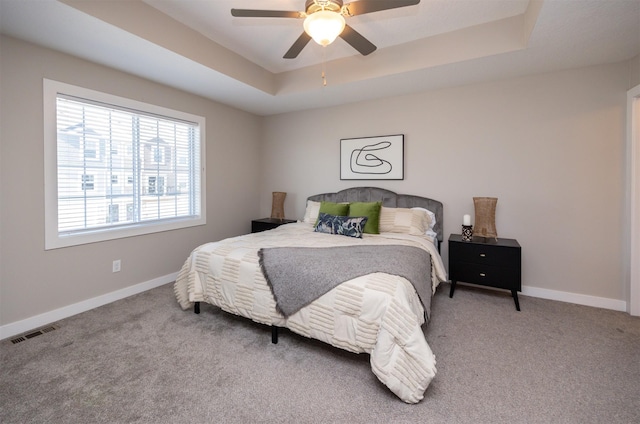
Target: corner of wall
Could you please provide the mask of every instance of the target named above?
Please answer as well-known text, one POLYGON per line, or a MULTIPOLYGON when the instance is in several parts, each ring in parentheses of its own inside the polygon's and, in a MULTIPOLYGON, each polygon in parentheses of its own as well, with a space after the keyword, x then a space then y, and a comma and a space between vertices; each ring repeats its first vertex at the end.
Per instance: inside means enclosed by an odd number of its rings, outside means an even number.
POLYGON ((640 55, 638 55, 630 60, 629 63, 630 63, 629 70, 629 89, 630 89, 640 84, 640 55))

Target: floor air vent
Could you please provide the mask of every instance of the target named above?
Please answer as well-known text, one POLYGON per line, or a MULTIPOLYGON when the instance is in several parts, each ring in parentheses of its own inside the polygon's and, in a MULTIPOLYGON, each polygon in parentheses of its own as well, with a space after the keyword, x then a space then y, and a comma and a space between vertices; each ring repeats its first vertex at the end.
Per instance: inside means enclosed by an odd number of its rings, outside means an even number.
POLYGON ((55 330, 59 327, 53 326, 48 326, 19 336, 11 340, 12 344, 16 344, 38 336, 55 330))

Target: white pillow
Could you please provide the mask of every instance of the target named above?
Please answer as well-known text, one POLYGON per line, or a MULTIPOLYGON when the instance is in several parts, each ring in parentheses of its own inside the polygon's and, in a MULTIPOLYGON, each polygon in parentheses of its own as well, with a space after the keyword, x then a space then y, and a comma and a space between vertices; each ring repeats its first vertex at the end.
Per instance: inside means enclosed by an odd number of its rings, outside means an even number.
POLYGON ((389 208, 382 206, 380 216, 380 232, 387 232, 417 235, 425 235, 429 229, 430 217, 424 210, 403 208, 389 208))
POLYGON ((435 213, 427 209, 418 207, 415 207, 411 209, 420 210, 426 212, 429 217, 430 220, 429 225, 429 230, 433 230, 433 229, 436 224, 436 217, 435 213))
POLYGON ((307 203, 304 217, 303 222, 312 224, 314 227, 318 218, 321 202, 319 202, 308 200, 307 203))

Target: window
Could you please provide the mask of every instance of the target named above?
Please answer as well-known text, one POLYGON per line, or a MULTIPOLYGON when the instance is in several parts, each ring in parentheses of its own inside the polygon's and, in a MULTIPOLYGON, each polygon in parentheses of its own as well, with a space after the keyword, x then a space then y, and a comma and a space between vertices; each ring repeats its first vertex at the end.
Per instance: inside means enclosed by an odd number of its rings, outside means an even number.
POLYGON ((119 221, 119 204, 111 204, 107 206, 109 206, 109 210, 107 218, 107 222, 114 223, 119 221))
POLYGON ((84 191, 89 190, 93 190, 94 188, 94 176, 85 174, 83 175, 82 176, 82 190, 84 191))
POLYGON ((204 118, 49 80, 44 80, 45 140, 45 200, 46 248, 50 249, 205 224, 204 131, 204 118))

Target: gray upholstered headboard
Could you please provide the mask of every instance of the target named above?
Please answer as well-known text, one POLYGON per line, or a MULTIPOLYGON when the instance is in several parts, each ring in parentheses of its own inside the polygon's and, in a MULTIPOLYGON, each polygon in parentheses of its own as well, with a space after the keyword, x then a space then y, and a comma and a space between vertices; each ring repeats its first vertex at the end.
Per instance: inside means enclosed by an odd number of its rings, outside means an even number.
POLYGON ((308 197, 308 200, 316 201, 345 202, 371 202, 382 201, 383 206, 390 207, 398 207, 402 208, 421 207, 429 210, 435 213, 436 217, 436 223, 434 230, 437 234, 437 239, 441 244, 443 240, 443 205, 441 202, 428 198, 412 195, 398 194, 394 192, 384 189, 372 187, 353 187, 334 193, 327 193, 319 194, 308 197))

